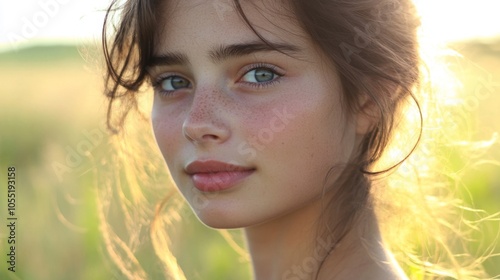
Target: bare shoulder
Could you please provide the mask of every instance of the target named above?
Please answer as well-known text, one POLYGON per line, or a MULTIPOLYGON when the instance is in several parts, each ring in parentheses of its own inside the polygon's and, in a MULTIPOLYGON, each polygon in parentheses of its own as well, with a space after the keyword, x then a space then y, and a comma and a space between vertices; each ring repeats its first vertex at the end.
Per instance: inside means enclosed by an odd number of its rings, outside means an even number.
POLYGON ((321 275, 324 277, 318 277, 318 279, 323 280, 350 280, 354 279, 367 280, 409 280, 409 279, 404 272, 396 262, 386 261, 382 263, 374 261, 372 262, 363 264, 363 265, 354 267, 350 267, 342 270, 340 273, 327 275, 327 274, 321 275))
POLYGON ((328 279, 330 280, 350 280, 354 279, 367 280, 410 280, 403 272, 392 271, 383 269, 377 270, 365 270, 349 275, 344 275, 340 277, 334 277, 328 279))
POLYGON ((354 278, 350 278, 352 279, 356 279, 377 280, 407 280, 409 279, 405 274, 399 267, 395 267, 390 265, 387 265, 387 267, 380 267, 380 266, 376 268, 364 270, 363 272, 359 273, 358 277, 354 278))
POLYGON ((409 278, 401 271, 382 271, 382 272, 375 274, 365 274, 365 277, 359 279, 374 280, 408 280, 409 278))

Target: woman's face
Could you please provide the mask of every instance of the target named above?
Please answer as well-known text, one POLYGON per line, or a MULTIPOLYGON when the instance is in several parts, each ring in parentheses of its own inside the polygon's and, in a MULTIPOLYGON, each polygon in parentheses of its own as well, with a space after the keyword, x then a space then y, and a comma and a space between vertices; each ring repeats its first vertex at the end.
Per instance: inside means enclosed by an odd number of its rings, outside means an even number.
MULTIPOLYGON (((323 195, 325 178, 330 168, 348 161, 357 141, 357 116, 347 115, 341 104, 341 87, 336 72, 312 44, 303 30, 282 12, 276 13, 279 9, 271 0, 250 4, 243 4, 243 8, 254 27, 270 42, 290 56, 270 49, 249 29, 229 2, 197 1, 171 1, 163 7, 154 59, 151 64, 150 72, 155 89, 152 120, 155 137, 176 185, 200 219, 209 226, 219 228, 247 227, 298 211, 319 201, 323 195)), ((328 179, 332 183, 338 176, 337 172, 328 179)))

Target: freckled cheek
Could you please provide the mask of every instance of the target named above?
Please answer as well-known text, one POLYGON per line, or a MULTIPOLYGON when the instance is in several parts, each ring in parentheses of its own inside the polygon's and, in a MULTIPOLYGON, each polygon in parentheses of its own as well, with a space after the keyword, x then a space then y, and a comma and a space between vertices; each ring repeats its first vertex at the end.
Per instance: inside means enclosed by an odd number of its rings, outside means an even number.
POLYGON ((279 99, 264 103, 261 103, 256 106, 247 107, 239 111, 238 118, 240 124, 237 130, 242 132, 242 136, 241 140, 245 143, 244 147, 252 148, 253 152, 260 157, 265 157, 277 154, 285 147, 297 132, 296 128, 298 119, 297 114, 301 114, 300 108, 296 108, 294 102, 287 102, 283 99, 279 99))
POLYGON ((182 134, 182 119, 178 116, 170 116, 165 112, 160 111, 162 110, 153 110, 152 117, 152 125, 155 138, 158 145, 164 157, 168 163, 168 158, 172 158, 175 157, 175 152, 180 150, 179 147, 180 147, 183 135, 182 134))
POLYGON ((277 118, 275 113, 273 113, 273 107, 263 106, 262 107, 252 108, 239 111, 238 117, 240 125, 237 126, 243 133, 244 140, 248 141, 251 145, 256 142, 256 146, 268 143, 270 139, 268 138, 275 138, 276 134, 281 132, 285 129, 285 125, 277 118))

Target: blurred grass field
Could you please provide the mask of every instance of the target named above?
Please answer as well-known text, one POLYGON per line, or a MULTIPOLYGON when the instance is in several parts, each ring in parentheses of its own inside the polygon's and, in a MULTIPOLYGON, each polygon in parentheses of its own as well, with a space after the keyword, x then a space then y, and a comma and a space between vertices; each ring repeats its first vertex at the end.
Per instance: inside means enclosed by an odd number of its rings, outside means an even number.
MULTIPOLYGON (((102 132, 106 104, 101 95, 102 77, 94 62, 84 59, 76 46, 38 46, 0 54, 0 217, 2 222, 6 221, 6 171, 8 166, 15 166, 17 170, 17 270, 15 274, 7 271, 6 262, 7 247, 5 226, 2 226, 0 238, 0 279, 44 280, 71 279, 113 279, 111 263, 107 260, 99 231, 94 189, 95 179, 91 172, 92 164, 88 158, 77 154, 83 140, 88 140, 89 134, 102 132), (65 162, 69 156, 74 163, 74 169, 60 171, 57 164, 65 162)), ((471 112, 475 116, 470 121, 474 132, 472 138, 478 140, 490 140, 495 132, 500 132, 500 40, 487 43, 473 42, 456 44, 455 48, 463 54, 466 61, 458 74, 466 91, 471 93, 471 112), (487 87, 489 93, 478 94, 476 89, 481 86, 487 87)), ((248 266, 215 231, 202 227, 192 216, 183 229, 182 238, 174 244, 182 254, 178 260, 185 268, 188 279, 249 279, 248 266)), ((476 207, 492 213, 500 211, 500 168, 494 161, 500 161, 500 145, 497 141, 483 157, 484 161, 467 170, 463 177, 470 193, 471 201, 476 207)), ((86 147, 94 158, 105 157, 104 140, 100 139, 86 147)), ((492 257, 484 265, 492 276, 500 275, 500 257, 492 257)), ((483 243, 490 244, 500 228, 497 222, 491 224, 490 232, 485 235, 483 243)), ((461 159, 456 159, 458 169, 461 165, 461 159)))

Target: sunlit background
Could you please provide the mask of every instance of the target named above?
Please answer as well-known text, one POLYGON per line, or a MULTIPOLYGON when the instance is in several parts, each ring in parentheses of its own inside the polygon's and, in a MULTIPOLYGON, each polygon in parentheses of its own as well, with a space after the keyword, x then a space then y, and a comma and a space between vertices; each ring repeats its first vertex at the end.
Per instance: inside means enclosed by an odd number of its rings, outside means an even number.
MULTIPOLYGON (((12 1, 0 0, 0 200, 0 216, 2 223, 0 234, 0 279, 112 279, 111 264, 106 259, 98 227, 91 157, 96 160, 104 154, 105 130, 101 124, 106 107, 101 95, 102 79, 98 59, 90 46, 98 46, 104 12, 109 0, 34 0, 12 1), (12 165, 17 167, 17 215, 19 219, 17 230, 17 273, 8 272, 6 262, 7 243, 4 223, 6 219, 6 169, 12 165), (75 165, 65 169, 63 165, 68 161, 75 165), (80 149, 85 149, 91 154, 81 155, 80 149)), ((472 139, 486 141, 494 139, 495 132, 500 132, 500 0, 417 0, 417 4, 423 20, 423 30, 426 40, 449 45, 463 55, 463 68, 457 74, 463 81, 464 90, 472 92, 468 98, 474 131, 472 139), (483 84, 490 94, 474 95, 474 89, 483 84)), ((492 159, 500 159, 500 144, 492 142, 487 162, 470 172, 466 179, 475 205, 492 213, 500 210, 500 168, 492 159)), ((229 249, 216 249, 224 251, 210 261, 209 265, 198 262, 199 266, 188 273, 193 279, 243 279, 249 275, 244 263, 240 267, 232 265, 230 260, 238 259, 238 255, 229 249)), ((492 276, 500 275, 500 258, 493 258, 484 265, 492 276)), ((203 248, 199 242, 192 242, 192 251, 200 256, 209 255, 213 247, 203 248)), ((202 226, 193 223, 185 235, 191 237, 204 230, 202 226)), ((209 231, 203 233, 204 237, 213 234, 209 231)))
MULTIPOLYGON (((0 5, 0 46, 5 49, 10 47, 42 43, 67 42, 74 43, 99 38, 103 14, 110 0, 90 0, 86 1, 64 0, 35 0, 11 1, 1 0, 0 5)), ((455 41, 459 40, 496 37, 500 32, 500 22, 498 15, 500 4, 499 0, 415 0, 424 19, 424 30, 428 36, 441 41, 455 41)))

